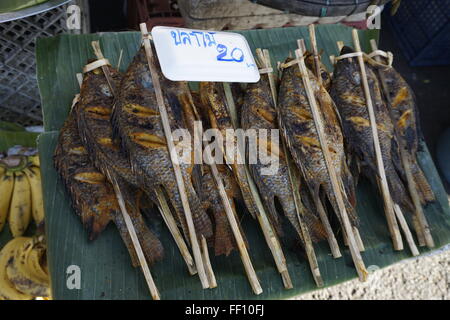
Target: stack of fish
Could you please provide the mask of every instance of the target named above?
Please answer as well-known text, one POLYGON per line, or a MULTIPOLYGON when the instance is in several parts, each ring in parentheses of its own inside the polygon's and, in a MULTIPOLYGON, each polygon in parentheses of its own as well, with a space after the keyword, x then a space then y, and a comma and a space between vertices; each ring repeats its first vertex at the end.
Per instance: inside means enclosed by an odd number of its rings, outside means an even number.
MULTIPOLYGON (((142 213, 155 205, 161 209, 160 194, 164 196, 176 223, 187 243, 191 242, 187 220, 166 140, 153 83, 144 48, 138 51, 124 75, 110 66, 102 66, 85 73, 79 97, 62 128, 54 158, 56 167, 66 186, 74 208, 88 232, 89 239, 94 240, 111 220, 115 223, 128 249, 134 266, 139 265, 116 195, 122 196, 148 263, 153 264, 163 258, 163 244, 145 222, 142 213)), ((171 131, 187 128, 193 134, 195 120, 201 119, 205 127, 218 129, 225 136, 226 130, 239 126, 244 129, 280 129, 286 148, 272 142, 266 142, 267 153, 278 156, 279 162, 278 170, 273 175, 264 175, 262 162, 248 164, 249 171, 256 184, 271 224, 279 237, 284 236, 282 211, 298 236, 299 243, 305 245, 304 233, 299 221, 298 209, 313 241, 334 238, 332 227, 332 215, 327 215, 327 207, 336 212, 337 222, 342 220, 306 91, 298 65, 287 59, 278 88, 278 106, 274 101, 268 75, 264 74, 259 82, 245 87, 235 86, 232 92, 243 94, 235 97, 239 116, 238 123, 233 123, 227 99, 220 83, 201 83, 199 92, 191 92, 186 82, 173 82, 164 77, 156 59, 153 66, 159 75, 171 131), (292 157, 294 165, 300 176, 300 186, 294 186, 290 179, 288 157, 292 157), (293 187, 299 188, 301 203, 295 206, 293 187)), ((319 79, 315 74, 313 54, 305 53, 305 59, 312 88, 322 118, 332 164, 336 173, 351 227, 357 230, 359 220, 357 215, 355 191, 360 171, 376 184, 377 168, 369 118, 357 59, 343 59, 338 62, 332 77, 321 63, 319 79)), ((414 212, 399 152, 400 145, 406 150, 422 204, 435 200, 434 196, 416 160, 419 131, 417 114, 411 89, 394 69, 373 63, 366 70, 377 121, 383 160, 394 202, 400 205, 404 211, 414 212), (379 76, 388 88, 388 97, 382 92, 379 76)), ((204 238, 217 255, 228 255, 237 245, 210 167, 206 165, 181 162, 180 166, 196 233, 199 240, 204 238)), ((245 164, 225 159, 230 166, 220 164, 216 165, 235 213, 235 200, 242 200, 253 218, 259 214, 249 183, 245 164)), ((344 47, 341 54, 352 52, 350 48, 344 47)))

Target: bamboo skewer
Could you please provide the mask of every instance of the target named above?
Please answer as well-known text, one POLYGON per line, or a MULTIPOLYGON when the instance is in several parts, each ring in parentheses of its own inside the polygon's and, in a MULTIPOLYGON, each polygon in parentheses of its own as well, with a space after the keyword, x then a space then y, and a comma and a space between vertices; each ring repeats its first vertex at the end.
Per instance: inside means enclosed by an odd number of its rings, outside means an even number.
MULTIPOLYGON (((423 210, 415 184, 407 154, 406 154, 403 141, 399 138, 398 129, 394 124, 394 131, 399 144, 400 154, 403 166, 404 167, 409 191, 412 198, 415 209, 414 225, 420 243, 424 243, 430 248, 435 246, 426 217, 423 210)), ((384 79, 381 77, 381 73, 379 73, 382 86, 388 104, 391 105, 391 100, 388 91, 387 85, 384 79)), ((375 40, 371 38, 370 42, 372 51, 376 51, 378 48, 375 40)), ((380 57, 375 56, 375 61, 381 62, 380 57)), ((389 110, 391 114, 391 118, 394 119, 392 116, 392 107, 389 105, 389 110)))
MULTIPOLYGON (((111 90, 112 95, 115 96, 115 88, 113 85, 112 79, 110 71, 107 66, 108 65, 103 65, 101 68, 105 75, 105 77, 111 90)), ((99 41, 92 41, 91 44, 93 48, 94 53, 98 59, 105 59, 100 48, 99 41)))
POLYGON ((411 232, 409 229, 408 225, 400 208, 395 202, 394 205, 394 212, 395 212, 400 225, 405 235, 408 244, 410 249, 413 256, 417 256, 420 254, 417 247, 415 243, 411 232))
POLYGON ((148 65, 151 75, 163 127, 176 179, 177 184, 187 223, 191 245, 193 250, 194 258, 200 280, 204 289, 209 288, 210 284, 207 277, 199 244, 198 239, 193 221, 192 215, 187 197, 178 157, 173 140, 167 112, 165 107, 163 94, 156 70, 155 71, 152 62, 154 58, 148 37, 148 31, 145 23, 141 23, 140 28, 144 41, 144 45, 146 53, 148 65))
POLYGON ((206 272, 208 279, 209 284, 209 288, 216 288, 217 284, 214 272, 212 268, 211 262, 209 256, 208 248, 207 244, 206 239, 202 234, 201 237, 201 250, 202 254, 203 262, 205 265, 206 272))
MULTIPOLYGON (((334 258, 338 258, 342 256, 339 247, 338 243, 331 226, 328 216, 324 207, 319 197, 312 195, 313 201, 319 215, 319 217, 324 227, 325 231, 327 235, 327 240, 329 244, 332 254, 334 258)), ((306 50, 304 39, 298 39, 298 45, 303 54, 306 50)))
MULTIPOLYGON (((197 273, 197 271, 191 255, 183 238, 180 233, 169 207, 168 206, 165 197, 160 188, 156 188, 155 191, 159 203, 159 207, 162 217, 174 239, 179 249, 181 254, 187 265, 190 274, 193 275, 197 273)), ((99 59, 104 59, 100 46, 98 41, 92 41, 91 44, 93 48, 95 56, 99 59)), ((108 68, 105 64, 102 68, 103 70, 109 86, 114 96, 114 89, 112 86, 112 78, 108 68)), ((121 60, 122 50, 121 51, 119 61, 121 60)))
MULTIPOLYGON (((285 257, 282 250, 281 245, 268 218, 257 188, 256 185, 251 176, 247 166, 245 166, 246 176, 251 192, 259 213, 257 218, 263 232, 264 236, 273 256, 278 271, 281 275, 285 289, 290 289, 294 287, 288 271, 285 257)), ((233 98, 230 87, 228 83, 223 83, 224 90, 227 101, 227 105, 229 109, 229 113, 235 130, 238 126, 237 114, 233 98)), ((237 150, 238 162, 242 159, 239 146, 238 146, 237 150)))
POLYGON ((137 235, 130 217, 128 213, 119 187, 115 179, 108 175, 113 186, 122 214, 124 218, 127 229, 130 236, 137 255, 145 278, 151 294, 153 300, 160 300, 160 296, 157 288, 155 284, 146 260, 137 236, 137 235))
POLYGON ((344 229, 348 239, 350 252, 360 280, 362 281, 366 281, 368 274, 363 261, 353 233, 349 218, 347 214, 336 173, 332 164, 330 153, 329 155, 328 143, 325 136, 322 120, 309 79, 306 66, 305 66, 302 49, 295 50, 295 52, 304 85, 310 105, 311 110, 321 146, 327 168, 330 178, 332 186, 340 212, 339 212, 344 229))
MULTIPOLYGON (((317 286, 321 288, 324 284, 320 271, 317 259, 312 241, 309 232, 308 228, 303 220, 302 216, 303 214, 301 209, 302 207, 298 186, 299 184, 298 179, 295 175, 295 167, 289 154, 284 140, 282 138, 281 142, 284 154, 285 154, 288 168, 288 172, 294 199, 294 203, 296 208, 297 219, 300 226, 303 239, 305 245, 305 249, 312 274, 317 286)), ((256 49, 256 53, 260 61, 263 62, 264 68, 271 69, 270 54, 267 49, 261 51, 261 49, 256 49)), ((277 96, 273 72, 268 72, 268 76, 274 107, 277 108, 277 96)))
POLYGON ((308 27, 309 30, 310 40, 311 45, 314 58, 315 74, 317 77, 319 85, 320 84, 322 84, 322 78, 320 70, 320 63, 318 51, 314 24, 310 24, 308 27))
MULTIPOLYGON (((366 99, 366 103, 369 115, 377 163, 378 172, 380 179, 380 185, 384 203, 384 208, 390 233, 392 238, 394 250, 403 250, 403 244, 401 235, 398 226, 394 210, 392 198, 391 199, 382 157, 375 114, 374 111, 364 63, 362 55, 358 55, 357 58, 360 68, 361 74, 361 78, 366 99)), ((353 28, 352 32, 353 40, 356 52, 362 52, 359 41, 357 30, 353 28)))
POLYGON ((158 201, 158 206, 162 217, 169 230, 172 235, 179 250, 188 268, 190 275, 196 275, 197 271, 192 257, 180 231, 177 226, 174 218, 171 211, 163 192, 159 186, 155 190, 156 197, 158 201))

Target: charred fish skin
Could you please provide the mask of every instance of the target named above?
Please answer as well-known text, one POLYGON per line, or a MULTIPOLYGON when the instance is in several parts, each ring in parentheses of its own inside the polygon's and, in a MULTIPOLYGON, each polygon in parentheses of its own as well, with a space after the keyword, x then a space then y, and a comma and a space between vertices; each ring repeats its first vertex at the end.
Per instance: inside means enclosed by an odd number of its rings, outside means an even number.
MULTIPOLYGON (((298 66, 292 66, 283 70, 279 96, 279 105, 278 109, 282 131, 295 162, 302 172, 313 197, 318 197, 320 189, 323 188, 335 211, 340 219, 339 211, 322 151, 309 103, 298 66)), ((308 73, 313 91, 318 103, 324 126, 325 135, 327 139, 332 163, 338 178, 340 177, 345 193, 343 199, 353 226, 358 224, 358 219, 355 210, 356 202, 354 182, 347 166, 343 142, 343 134, 333 101, 323 86, 319 84, 315 76, 308 69, 308 73)))
MULTIPOLYGON (((231 227, 228 221, 227 215, 220 195, 210 168, 208 165, 203 165, 203 173, 201 181, 201 198, 204 209, 211 212, 214 218, 215 231, 214 234, 214 248, 216 256, 223 255, 228 256, 233 250, 237 249, 237 245, 235 241, 231 227)), ((230 169, 226 165, 220 164, 216 164, 220 179, 222 180, 224 187, 234 213, 236 212, 234 200, 241 197, 239 188, 230 169)), ((243 236, 242 230, 239 221, 238 217, 235 216, 237 222, 243 236)))
MULTIPOLYGON (((336 104, 340 114, 347 143, 352 152, 356 154, 361 164, 361 169, 366 176, 373 181, 378 174, 377 166, 369 115, 366 104, 366 100, 362 84, 359 65, 356 59, 344 59, 338 61, 334 70, 331 90, 331 94, 336 104)), ((396 170, 401 167, 397 156, 391 152, 397 145, 394 135, 394 128, 387 108, 382 97, 379 83, 373 71, 366 67, 367 78, 377 124, 380 146, 388 183, 394 202, 398 204, 403 208, 411 212, 412 208, 411 201, 403 183, 396 170)), ((344 47, 341 54, 354 52, 351 48, 344 47)))
MULTIPOLYGON (((279 215, 275 206, 275 199, 277 199, 281 205, 284 214, 297 232, 298 236, 302 239, 302 234, 300 225, 298 219, 289 174, 287 163, 283 152, 279 151, 278 158, 278 167, 277 172, 269 175, 264 175, 263 168, 268 166, 262 164, 259 158, 255 164, 249 164, 250 171, 259 189, 264 203, 270 214, 269 216, 276 231, 279 236, 283 236, 282 224, 279 215)), ((244 130, 253 129, 264 129, 269 131, 273 129, 278 129, 277 122, 277 113, 273 101, 267 76, 262 76, 259 82, 247 85, 247 90, 242 107, 241 118, 241 125, 244 130)), ((303 215, 308 216, 309 228, 314 234, 321 222, 311 212, 302 206, 303 215)), ((271 146, 271 143, 267 149, 267 154, 273 150, 281 150, 281 146, 271 146)), ((312 235, 316 239, 321 236, 312 235)))
POLYGON ((387 105, 391 112, 392 119, 397 130, 398 138, 402 140, 402 144, 407 154, 413 176, 423 205, 429 202, 435 201, 435 196, 424 174, 417 161, 416 155, 419 147, 420 125, 418 118, 418 110, 414 93, 404 78, 392 67, 376 67, 381 82, 382 80, 386 86, 384 93, 388 101, 387 105))
MULTIPOLYGON (((150 72, 148 66, 144 48, 142 46, 131 63, 122 81, 119 96, 113 112, 113 129, 120 138, 123 150, 127 152, 131 161, 132 172, 146 189, 153 189, 157 186, 162 186, 167 192, 171 204, 175 210, 177 221, 181 224, 185 237, 189 240, 189 234, 180 195, 177 184, 163 129, 150 72)), ((191 177, 193 164, 180 161, 181 168, 190 207, 198 236, 202 235, 209 239, 213 234, 211 221, 202 208, 200 200, 192 184, 191 177)), ((187 87, 185 83, 176 83, 165 79, 160 70, 159 65, 154 65, 158 71, 165 98, 165 103, 172 132, 176 129, 184 129, 186 126, 184 122, 182 109, 178 94, 184 93, 182 89, 187 87)))
MULTIPOLYGON (((234 129, 234 127, 228 109, 224 90, 220 83, 208 82, 200 82, 200 93, 201 107, 207 109, 202 112, 207 115, 212 128, 218 129, 224 138, 226 137, 226 131, 234 129)), ((256 218, 259 213, 249 185, 245 168, 245 164, 238 163, 237 158, 237 151, 235 154, 235 159, 225 159, 229 162, 238 184, 242 192, 243 199, 246 206, 252 217, 256 218)), ((238 150, 238 141, 237 137, 234 137, 234 145, 238 150)), ((241 155, 242 159, 243 159, 245 155, 241 155)), ((226 157, 225 151, 224 156, 226 157)))
MULTIPOLYGON (((61 129, 54 155, 54 165, 71 199, 72 206, 75 212, 81 219, 83 225, 87 231, 89 240, 95 240, 111 220, 115 223, 131 257, 132 263, 134 267, 139 266, 139 261, 133 247, 132 241, 129 235, 112 187, 107 181, 105 176, 95 167, 90 159, 87 151, 82 142, 78 131, 76 115, 76 111, 72 110, 61 129)), ((76 109, 77 105, 73 107, 76 109)))
MULTIPOLYGON (((101 68, 85 73, 83 80, 80 96, 80 101, 77 110, 77 117, 79 130, 83 143, 87 148, 92 160, 96 167, 100 168, 104 174, 111 174, 124 180, 133 186, 137 186, 137 182, 136 178, 131 172, 131 168, 129 160, 124 153, 120 151, 120 147, 113 137, 113 131, 111 122, 111 118, 114 101, 114 95, 101 68)), ((112 83, 113 87, 118 88, 122 77, 118 71, 108 65, 107 67, 112 78, 112 83)))

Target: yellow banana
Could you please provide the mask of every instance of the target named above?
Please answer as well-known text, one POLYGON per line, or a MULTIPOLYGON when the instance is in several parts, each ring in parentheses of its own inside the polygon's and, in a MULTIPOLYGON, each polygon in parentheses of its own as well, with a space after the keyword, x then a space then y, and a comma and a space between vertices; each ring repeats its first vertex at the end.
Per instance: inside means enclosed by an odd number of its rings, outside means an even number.
POLYGON ((29 300, 33 298, 31 295, 23 293, 17 290, 10 281, 7 276, 7 268, 9 261, 13 258, 18 247, 29 239, 25 237, 17 237, 8 242, 3 248, 0 252, 0 300, 29 300))
POLYGON ((11 259, 6 269, 8 278, 18 291, 36 297, 48 297, 50 293, 48 277, 44 279, 36 276, 32 266, 28 264, 29 255, 37 245, 36 238, 30 238, 16 249, 13 259, 11 259))
POLYGON ((9 211, 12 193, 14 185, 14 177, 12 173, 6 172, 0 179, 0 231, 2 231, 6 221, 9 211))
POLYGON ((13 236, 16 237, 23 235, 27 228, 31 219, 31 191, 30 184, 28 180, 23 172, 18 171, 14 173, 15 178, 14 181, 14 187, 10 205, 9 222, 10 229, 13 236))
POLYGON ((47 268, 46 257, 46 248, 43 243, 39 243, 34 246, 30 253, 28 255, 26 263, 27 267, 30 271, 33 276, 38 278, 42 282, 49 283, 49 277, 47 268))
POLYGON ((35 168, 30 167, 23 170, 28 179, 31 188, 31 192, 32 216, 37 226, 38 230, 43 231, 44 219, 44 214, 43 199, 41 181, 40 168, 35 168))
POLYGON ((29 155, 28 159, 32 166, 39 167, 40 167, 40 163, 39 156, 37 153, 36 155, 30 156, 29 155))

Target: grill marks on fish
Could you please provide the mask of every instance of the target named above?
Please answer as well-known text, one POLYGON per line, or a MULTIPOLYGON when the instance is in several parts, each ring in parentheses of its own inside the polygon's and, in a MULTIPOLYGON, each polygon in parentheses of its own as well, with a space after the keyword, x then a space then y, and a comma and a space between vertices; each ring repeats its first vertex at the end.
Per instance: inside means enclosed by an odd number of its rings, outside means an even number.
MULTIPOLYGON (((80 101, 77 110, 78 125, 81 138, 93 162, 108 178, 117 183, 126 203, 126 208, 134 227, 144 253, 150 265, 163 258, 163 246, 156 236, 147 226, 142 217, 138 203, 139 190, 136 177, 132 173, 129 159, 121 152, 118 142, 113 139, 113 131, 111 120, 114 99, 109 88, 108 82, 103 72, 89 72, 85 74, 80 94, 80 101)), ((112 67, 108 67, 111 75, 113 88, 118 88, 122 77, 120 73, 112 67)), ((132 244, 127 250, 134 251, 132 244)))
MULTIPOLYGON (((224 138, 226 135, 226 129, 234 129, 226 103, 225 93, 221 84, 210 82, 200 82, 200 96, 201 102, 200 106, 208 110, 202 112, 208 116, 211 127, 219 130, 224 138)), ((244 164, 238 164, 237 152, 235 152, 235 159, 225 159, 230 163, 237 182, 242 192, 243 198, 246 206, 251 215, 255 218, 258 214, 258 210, 253 198, 251 190, 247 179, 247 175, 244 164)), ((239 148, 236 135, 234 138, 234 147, 239 148)), ((225 152, 223 152, 225 157, 227 156, 225 152)), ((245 155, 241 155, 242 159, 245 155)))
MULTIPOLYGON (((283 71, 280 89, 278 110, 283 133, 296 164, 302 172, 313 198, 318 198, 322 188, 331 203, 338 217, 340 217, 338 208, 330 180, 306 93, 298 67, 292 66, 283 71)), ((318 103, 319 110, 323 118, 324 128, 329 147, 332 163, 341 182, 344 191, 344 201, 350 218, 353 225, 357 225, 358 219, 355 210, 355 189, 352 177, 347 167, 343 141, 343 137, 339 120, 334 103, 324 87, 320 85, 312 72, 308 70, 310 80, 314 94, 318 103)))
MULTIPOLYGON (((260 162, 260 158, 256 164, 249 164, 249 168, 261 194, 265 207, 268 208, 270 219, 279 236, 283 235, 282 224, 274 202, 277 201, 280 203, 284 214, 295 229, 300 239, 302 239, 302 233, 298 219, 291 186, 287 164, 285 157, 279 157, 279 166, 277 172, 270 175, 264 175, 262 169, 267 166, 260 162)), ((275 107, 274 107, 269 84, 266 76, 262 76, 259 82, 254 84, 248 84, 241 113, 241 125, 243 129, 264 129, 269 130, 278 128, 277 123, 277 115, 275 107)), ((320 220, 309 210, 302 206, 301 210, 305 218, 313 239, 321 239, 324 234, 320 220)), ((273 150, 267 150, 269 154, 273 150)))
POLYGON ((417 161, 416 156, 419 144, 420 128, 418 118, 418 110, 416 104, 414 93, 403 77, 393 68, 379 68, 377 69, 380 80, 385 82, 387 89, 384 93, 388 95, 387 99, 391 102, 386 105, 391 108, 392 121, 397 125, 398 138, 402 140, 402 143, 405 148, 416 185, 418 191, 421 199, 422 204, 435 201, 435 196, 426 178, 417 161))
POLYGON ((112 187, 106 180, 106 178, 93 164, 89 157, 87 150, 83 145, 78 131, 76 113, 77 104, 66 120, 60 132, 57 145, 54 156, 54 164, 62 180, 71 199, 72 206, 75 212, 80 218, 84 227, 87 231, 89 240, 95 240, 111 220, 115 223, 123 240, 127 247, 134 267, 139 266, 138 260, 132 245, 131 237, 129 236, 112 187))
MULTIPOLYGON (((157 186, 164 188, 175 211, 177 221, 181 226, 187 240, 189 241, 189 234, 180 195, 178 189, 174 172, 166 142, 158 107, 149 69, 147 63, 145 52, 142 46, 129 66, 121 84, 121 90, 113 114, 113 124, 116 136, 120 137, 123 149, 129 154, 133 173, 142 187, 153 190, 157 186)), ((166 108, 168 113, 171 130, 186 128, 179 96, 185 94, 188 89, 186 82, 173 82, 168 80, 162 75, 159 65, 156 65, 164 94, 166 108)), ((189 203, 198 237, 202 235, 209 239, 213 234, 211 221, 201 206, 200 200, 192 184, 192 164, 180 163, 189 203)))
MULTIPOLYGON (((359 65, 356 60, 343 59, 337 63, 333 76, 331 94, 341 115, 344 132, 350 151, 357 156, 363 173, 376 184, 375 179, 377 172, 376 159, 368 111, 365 105, 365 97, 360 76, 359 65), (364 107, 360 104, 364 101, 364 107)), ((390 190, 394 201, 409 212, 412 208, 411 201, 397 170, 401 170, 401 164, 398 156, 397 143, 394 136, 394 128, 387 107, 382 98, 380 86, 375 74, 370 68, 366 68, 368 82, 376 119, 383 161, 390 190)), ((349 47, 344 47, 343 52, 347 53, 352 51, 349 47)))

